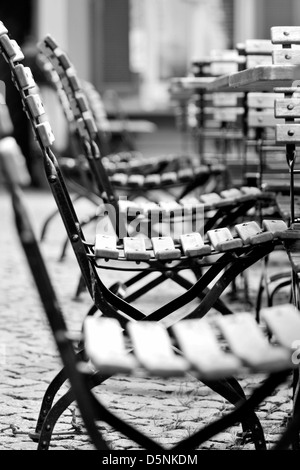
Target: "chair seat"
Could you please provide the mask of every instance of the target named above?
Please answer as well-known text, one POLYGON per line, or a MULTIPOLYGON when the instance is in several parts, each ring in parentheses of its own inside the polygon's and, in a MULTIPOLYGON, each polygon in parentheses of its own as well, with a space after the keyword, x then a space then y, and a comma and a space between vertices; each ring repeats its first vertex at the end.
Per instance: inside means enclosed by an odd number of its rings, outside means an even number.
POLYGON ((160 376, 179 376, 190 372, 201 379, 216 380, 244 373, 273 372, 297 367, 295 356, 300 335, 300 312, 291 304, 284 304, 279 306, 262 309, 262 323, 258 324, 250 312, 235 313, 227 316, 217 315, 211 319, 196 319, 179 321, 168 330, 160 323, 148 321, 136 322, 129 322, 124 330, 116 319, 88 317, 84 324, 84 339, 87 354, 95 368, 102 373, 120 373, 139 374, 144 373, 160 376), (270 342, 266 333, 270 333, 273 338, 270 342))
POLYGON ((95 244, 93 247, 93 256, 96 262, 102 259, 107 260, 134 261, 138 262, 145 261, 149 262, 158 260, 171 261, 196 257, 202 258, 208 255, 221 253, 243 249, 247 247, 265 243, 272 241, 278 243, 289 236, 289 231, 287 225, 281 220, 263 221, 261 228, 255 221, 252 221, 235 225, 232 231, 226 227, 208 231, 205 241, 198 232, 184 233, 180 234, 179 239, 174 240, 171 236, 151 237, 151 239, 144 236, 132 237, 125 237, 121 241, 114 235, 109 235, 101 233, 96 233, 95 244), (234 236, 231 232, 235 232, 234 236))
MULTIPOLYGON (((186 195, 177 202, 173 200, 162 200, 158 202, 150 202, 146 199, 137 199, 133 201, 125 199, 119 200, 119 209, 121 213, 133 217, 140 215, 146 217, 153 217, 158 215, 171 217, 187 215, 200 210, 204 213, 220 209, 229 210, 234 207, 241 206, 243 203, 263 201, 272 202, 274 198, 273 194, 263 192, 255 187, 246 186, 239 189, 234 189, 223 191, 219 194, 214 192, 203 194, 198 198, 194 196, 186 195)), ((105 211, 105 206, 99 208, 99 214, 105 211)))
MULTIPOLYGON (((176 187, 191 183, 204 184, 210 176, 218 176, 224 172, 224 166, 220 165, 214 165, 210 166, 197 164, 189 162, 185 156, 176 155, 171 157, 157 159, 153 158, 147 159, 141 158, 130 160, 112 161, 105 157, 104 164, 111 182, 116 189, 120 188, 129 192, 138 188, 145 189, 163 189, 167 187, 176 187), (164 166, 173 166, 175 170, 169 171, 164 171, 164 166), (172 164, 174 159, 177 159, 177 164, 172 164)), ((90 172, 88 165, 82 163, 78 168, 78 162, 75 158, 61 157, 60 162, 61 166, 67 174, 71 174, 80 175, 80 171, 90 172)))

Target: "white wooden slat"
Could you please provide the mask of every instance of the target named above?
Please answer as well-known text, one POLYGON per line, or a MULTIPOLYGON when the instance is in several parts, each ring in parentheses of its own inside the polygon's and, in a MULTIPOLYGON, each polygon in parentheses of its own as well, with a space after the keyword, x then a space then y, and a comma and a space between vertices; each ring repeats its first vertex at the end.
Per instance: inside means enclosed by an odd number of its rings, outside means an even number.
POLYGON ((97 258, 112 259, 118 259, 119 257, 119 251, 117 248, 117 238, 114 236, 104 235, 100 234, 96 234, 95 245, 95 257, 97 258))
POLYGON ((255 187, 246 186, 242 186, 244 187, 241 187, 241 192, 246 195, 260 196, 262 193, 260 189, 255 187))
POLYGON ((145 185, 153 186, 157 186, 159 187, 161 183, 161 176, 157 174, 150 174, 145 176, 145 185))
POLYGON ((35 129, 44 147, 49 147, 54 143, 55 139, 51 126, 48 120, 35 126, 35 129))
POLYGON ((262 309, 261 312, 261 317, 280 344, 288 349, 293 349, 298 348, 300 351, 300 312, 293 304, 284 304, 262 309))
POLYGON ((87 317, 84 323, 84 330, 85 348, 87 355, 96 369, 104 373, 128 373, 133 371, 138 365, 134 356, 127 353, 122 329, 119 323, 116 319, 103 317, 98 318, 92 317, 87 317))
POLYGON ((296 144, 300 144, 300 128, 299 124, 288 123, 286 124, 277 124, 276 127, 276 142, 284 143, 287 144, 292 143, 296 144))
POLYGON ((273 127, 280 123, 281 122, 283 123, 284 121, 277 119, 274 115, 274 110, 270 110, 268 109, 266 110, 259 111, 253 110, 249 110, 247 118, 248 120, 248 126, 251 127, 273 127))
POLYGON ((202 209, 203 213, 205 209, 205 205, 202 201, 201 203, 199 199, 193 196, 185 196, 184 198, 179 201, 183 208, 184 214, 191 213, 196 210, 201 211, 202 209))
POLYGON ((185 358, 191 363, 192 367, 199 371, 202 377, 211 380, 215 380, 236 374, 241 368, 241 361, 236 357, 230 353, 226 353, 221 349, 216 336, 211 327, 205 319, 198 319, 194 320, 184 320, 179 322, 172 326, 176 338, 185 358))
POLYGON ((177 173, 175 172, 166 172, 168 173, 163 173, 161 176, 161 183, 169 184, 173 184, 177 182, 177 173))
POLYGON ((262 221, 263 228, 268 231, 272 233, 273 233, 274 237, 276 237, 281 234, 288 230, 288 227, 285 221, 283 220, 269 220, 267 219, 262 221))
POLYGON ((275 51, 274 50, 272 55, 273 57, 273 64, 277 64, 282 65, 280 64, 291 65, 299 65, 300 63, 300 53, 299 49, 293 50, 295 49, 284 49, 275 51))
POLYGON ((124 245, 124 254, 126 258, 130 261, 145 261, 149 260, 151 256, 150 252, 146 250, 146 246, 145 241, 143 238, 139 237, 139 238, 135 237, 135 238, 126 237, 123 239, 124 245))
POLYGON ((288 119, 299 118, 300 116, 300 110, 299 99, 291 98, 285 99, 277 99, 275 102, 275 117, 278 118, 283 118, 288 119))
POLYGON ((273 26, 275 27, 271 27, 271 40, 273 44, 279 44, 283 45, 294 44, 300 44, 300 28, 297 26, 273 26))
POLYGON ((27 89, 34 88, 37 86, 36 84, 30 68, 29 67, 25 67, 21 64, 18 64, 15 68, 15 72, 20 86, 23 90, 27 89))
POLYGON ((271 53, 274 47, 270 39, 247 39, 245 42, 245 50, 247 54, 263 54, 263 55, 267 54, 271 55, 271 53))
POLYGON ((0 44, 3 49, 6 53, 10 61, 15 62, 21 61, 24 60, 24 55, 21 50, 20 47, 16 41, 11 39, 10 38, 7 34, 4 34, 0 36, 0 44))
POLYGON ((170 237, 152 237, 151 239, 153 247, 155 257, 158 259, 163 260, 171 260, 180 258, 182 252, 178 249, 176 249, 172 238, 170 237))
POLYGON ((273 62, 272 55, 253 55, 255 54, 247 56, 246 61, 246 68, 250 68, 261 65, 272 65, 273 62))
POLYGON ((202 203, 213 205, 222 201, 222 197, 219 194, 215 193, 207 193, 209 194, 204 194, 199 197, 200 201, 204 202, 202 203))
POLYGON ((213 93, 212 95, 212 99, 214 106, 229 106, 227 107, 233 106, 233 107, 237 106, 237 101, 238 97, 236 93, 213 93))
POLYGON ((247 365, 255 370, 266 371, 274 371, 284 369, 289 366, 290 362, 289 354, 287 350, 281 347, 272 346, 258 325, 254 317, 248 311, 243 313, 224 316, 219 316, 216 321, 229 345, 231 351, 247 365))
POLYGON ((45 114, 45 109, 43 105, 42 101, 39 95, 37 94, 33 94, 35 95, 29 95, 25 98, 28 106, 34 118, 37 118, 45 114))
POLYGON ((207 234, 208 237, 215 250, 221 252, 242 247, 244 242, 239 238, 234 239, 230 231, 227 227, 222 228, 208 231, 207 234))
POLYGON ((112 182, 121 186, 126 186, 126 185, 128 181, 128 175, 124 173, 116 173, 110 177, 112 182))
POLYGON ((232 189, 227 189, 220 192, 220 193, 223 198, 236 200, 240 198, 241 196, 242 195, 240 190, 236 188, 230 188, 232 189))
POLYGON ((133 174, 128 176, 128 184, 133 186, 142 187, 145 179, 143 175, 135 174, 133 174))
POLYGON ((247 105, 249 108, 260 109, 264 109, 268 108, 272 110, 274 110, 274 108, 275 100, 279 98, 279 95, 275 93, 252 92, 247 94, 247 105))
POLYGON ((128 332, 132 342, 135 355, 140 363, 152 374, 162 376, 166 376, 183 375, 189 368, 189 364, 183 357, 176 355, 172 347, 170 336, 164 326, 157 322, 143 321, 138 322, 129 322, 127 326, 128 332))
POLYGON ((190 257, 199 256, 203 256, 208 255, 211 253, 211 249, 210 245, 206 244, 205 243, 201 236, 198 232, 192 232, 194 233, 185 234, 181 235, 180 238, 182 246, 183 251, 185 255, 190 257))
POLYGON ((1 36, 8 33, 8 31, 6 27, 4 25, 2 21, 0 21, 0 36, 1 36))
POLYGON ((188 181, 194 178, 194 173, 193 168, 183 168, 178 171, 178 179, 181 181, 188 181))
POLYGON ((263 232, 259 225, 255 221, 246 222, 241 224, 235 224, 235 228, 239 236, 243 241, 244 244, 249 244, 256 245, 254 244, 264 243, 273 240, 274 236, 272 232, 263 232))

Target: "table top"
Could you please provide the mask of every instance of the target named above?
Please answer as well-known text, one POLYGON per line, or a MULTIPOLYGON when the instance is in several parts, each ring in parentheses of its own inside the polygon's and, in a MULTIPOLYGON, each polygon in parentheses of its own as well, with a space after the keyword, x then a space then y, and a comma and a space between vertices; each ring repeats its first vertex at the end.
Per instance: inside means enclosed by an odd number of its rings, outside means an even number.
POLYGON ((296 80, 300 80, 300 66, 296 65, 266 65, 264 66, 256 66, 250 69, 247 69, 229 76, 229 87, 242 89, 244 91, 272 91, 278 87, 291 87, 296 80))
POLYGON ((210 92, 233 92, 237 91, 244 92, 253 92, 272 91, 278 87, 291 87, 295 80, 300 80, 300 65, 259 65, 252 68, 219 77, 185 77, 173 79, 178 85, 186 89, 201 89, 210 92))

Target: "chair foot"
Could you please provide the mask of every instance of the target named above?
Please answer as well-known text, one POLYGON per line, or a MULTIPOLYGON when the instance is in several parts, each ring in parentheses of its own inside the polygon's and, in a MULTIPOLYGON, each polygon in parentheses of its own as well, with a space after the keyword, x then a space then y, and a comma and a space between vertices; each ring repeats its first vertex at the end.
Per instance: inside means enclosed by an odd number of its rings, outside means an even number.
POLYGON ((40 438, 40 433, 32 432, 34 433, 29 433, 28 436, 33 442, 38 443, 40 438))

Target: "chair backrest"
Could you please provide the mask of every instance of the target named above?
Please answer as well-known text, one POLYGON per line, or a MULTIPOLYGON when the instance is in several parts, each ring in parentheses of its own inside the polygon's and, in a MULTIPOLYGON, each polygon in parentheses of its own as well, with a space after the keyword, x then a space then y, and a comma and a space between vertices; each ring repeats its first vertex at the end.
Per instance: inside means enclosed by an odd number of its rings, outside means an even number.
POLYGON ((272 51, 274 50, 274 46, 270 40, 256 39, 249 39, 245 41, 244 48, 244 52, 246 59, 245 64, 245 68, 251 68, 255 66, 262 65, 272 65, 272 51))
MULTIPOLYGON (((245 104, 245 137, 247 140, 247 162, 253 161, 256 165, 256 169, 247 172, 247 180, 252 182, 255 181, 258 186, 263 189, 288 192, 289 184, 289 169, 286 163, 285 152, 285 148, 276 141, 275 133, 277 124, 283 123, 283 119, 279 115, 274 113, 275 100, 283 97, 282 93, 268 92, 248 92, 245 104)), ((281 49, 279 40, 274 40, 274 28, 271 29, 272 40, 250 40, 246 41, 242 52, 246 58, 246 66, 251 67, 267 65, 292 64, 293 58, 286 59, 287 52, 284 55, 281 49)))
MULTIPOLYGON (((290 200, 290 218, 292 224, 299 218, 299 210, 297 209, 298 214, 296 218, 295 196, 296 180, 296 176, 299 171, 297 164, 297 158, 296 146, 300 144, 300 131, 299 127, 300 111, 298 104, 299 100, 299 80, 290 84, 292 86, 285 88, 277 88, 275 91, 281 96, 275 100, 275 117, 284 120, 284 123, 280 123, 276 125, 276 140, 277 144, 286 146, 286 159, 289 172, 290 200)), ((300 27, 271 27, 271 39, 273 44, 281 47, 280 49, 273 52, 273 63, 276 65, 293 65, 298 66, 300 63, 300 52, 299 48, 300 42, 300 27)))
MULTIPOLYGON (((224 175, 224 179, 223 183, 224 187, 235 185, 243 184, 244 180, 244 156, 243 133, 244 107, 244 93, 232 92, 208 92, 204 90, 199 90, 195 96, 195 101, 197 110, 198 132, 199 147, 201 153, 208 162, 216 160, 224 164, 228 170, 224 175)), ((201 60, 192 62, 192 71, 196 77, 204 76, 217 77, 237 72, 240 68, 244 66, 245 58, 239 54, 236 49, 228 50, 212 50, 209 56, 201 60)))
POLYGON ((65 52, 60 49, 55 41, 51 36, 47 36, 39 45, 39 49, 43 52, 56 72, 59 79, 58 87, 61 93, 65 95, 64 104, 69 106, 78 137, 81 142, 90 171, 98 190, 98 194, 103 198, 104 203, 108 203, 112 205, 117 216, 115 221, 117 233, 120 232, 118 225, 120 221, 117 197, 102 160, 102 157, 99 146, 99 136, 100 132, 95 121, 94 116, 83 88, 81 82, 78 77, 74 66, 65 52))

